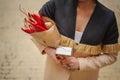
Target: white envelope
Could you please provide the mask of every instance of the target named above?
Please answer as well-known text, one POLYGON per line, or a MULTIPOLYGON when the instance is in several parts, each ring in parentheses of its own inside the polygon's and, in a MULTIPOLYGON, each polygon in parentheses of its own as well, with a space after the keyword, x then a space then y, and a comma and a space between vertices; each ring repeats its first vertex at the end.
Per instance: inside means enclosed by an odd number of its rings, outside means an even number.
POLYGON ((56 49, 56 54, 62 55, 71 56, 72 54, 72 48, 70 47, 65 47, 61 46, 56 49))

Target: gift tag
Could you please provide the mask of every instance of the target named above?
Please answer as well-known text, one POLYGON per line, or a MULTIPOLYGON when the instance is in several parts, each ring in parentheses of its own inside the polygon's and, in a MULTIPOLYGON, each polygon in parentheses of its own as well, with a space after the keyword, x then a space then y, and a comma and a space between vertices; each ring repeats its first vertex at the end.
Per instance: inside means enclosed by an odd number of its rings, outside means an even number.
POLYGON ((61 46, 56 49, 56 54, 62 55, 71 56, 72 54, 72 48, 70 47, 65 47, 61 46))

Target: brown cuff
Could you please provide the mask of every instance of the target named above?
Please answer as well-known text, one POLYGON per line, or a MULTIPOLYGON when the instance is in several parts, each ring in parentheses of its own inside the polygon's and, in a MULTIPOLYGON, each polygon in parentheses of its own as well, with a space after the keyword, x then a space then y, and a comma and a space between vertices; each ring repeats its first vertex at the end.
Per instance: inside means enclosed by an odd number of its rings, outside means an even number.
POLYGON ((105 53, 118 53, 120 50, 120 44, 117 43, 115 44, 103 45, 102 52, 105 53))

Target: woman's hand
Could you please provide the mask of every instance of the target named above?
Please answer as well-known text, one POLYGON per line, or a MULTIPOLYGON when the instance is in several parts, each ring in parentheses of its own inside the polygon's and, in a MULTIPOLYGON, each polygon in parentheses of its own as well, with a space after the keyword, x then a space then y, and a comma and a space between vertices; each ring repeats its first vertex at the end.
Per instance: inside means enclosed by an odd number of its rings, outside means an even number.
POLYGON ((64 68, 74 70, 79 69, 79 62, 77 58, 73 57, 68 57, 64 58, 63 56, 57 56, 56 53, 56 49, 48 47, 47 48, 46 47, 44 51, 57 63, 60 63, 61 61, 61 64, 64 68))
POLYGON ((64 68, 72 70, 78 70, 79 68, 79 62, 77 58, 73 57, 66 57, 63 61, 62 59, 62 64, 64 68))
POLYGON ((56 53, 56 49, 54 48, 47 47, 47 49, 46 47, 44 51, 57 63, 60 63, 59 59, 57 59, 56 53))

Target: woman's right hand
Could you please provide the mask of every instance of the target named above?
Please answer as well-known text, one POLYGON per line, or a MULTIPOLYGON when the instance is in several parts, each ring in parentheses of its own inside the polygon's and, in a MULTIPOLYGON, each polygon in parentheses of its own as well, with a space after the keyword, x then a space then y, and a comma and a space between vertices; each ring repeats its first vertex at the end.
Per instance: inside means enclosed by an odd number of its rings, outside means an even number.
POLYGON ((57 59, 56 53, 56 49, 55 48, 47 47, 47 49, 46 47, 44 51, 58 64, 61 62, 59 61, 61 60, 57 59))

